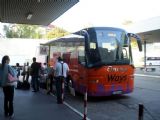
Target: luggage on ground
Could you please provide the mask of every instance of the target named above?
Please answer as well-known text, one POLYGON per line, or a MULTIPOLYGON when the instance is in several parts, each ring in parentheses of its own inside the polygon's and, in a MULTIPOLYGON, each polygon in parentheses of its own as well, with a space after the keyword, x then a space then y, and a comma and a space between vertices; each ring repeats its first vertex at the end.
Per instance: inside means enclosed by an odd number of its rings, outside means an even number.
POLYGON ((17 81, 17 85, 16 89, 29 90, 30 88, 30 83, 28 81, 20 82, 22 81, 17 81))

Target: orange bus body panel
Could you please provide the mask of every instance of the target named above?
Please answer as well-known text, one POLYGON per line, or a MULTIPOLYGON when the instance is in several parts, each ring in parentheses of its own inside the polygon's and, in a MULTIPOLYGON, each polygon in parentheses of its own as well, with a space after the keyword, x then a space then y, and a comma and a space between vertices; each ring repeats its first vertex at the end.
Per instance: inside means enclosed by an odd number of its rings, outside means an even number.
POLYGON ((134 68, 132 66, 128 65, 114 65, 112 66, 104 66, 98 69, 91 69, 89 72, 89 76, 93 76, 92 77, 88 77, 88 91, 91 96, 105 96, 115 94, 122 94, 129 93, 133 91, 134 82, 133 81, 134 68), (92 89, 90 92, 90 88, 92 89))
POLYGON ((108 96, 116 94, 125 94, 133 92, 134 86, 134 67, 131 65, 108 65, 96 68, 87 68, 84 66, 78 63, 78 61, 76 53, 76 51, 74 55, 71 55, 71 53, 63 53, 63 54, 58 52, 53 54, 52 63, 51 63, 53 67, 56 61, 56 58, 62 54, 62 55, 68 64, 70 69, 69 74, 71 77, 73 84, 73 88, 74 86, 75 90, 83 94, 84 93, 86 88, 89 96, 108 96))
POLYGON ((87 87, 88 92, 87 90, 89 96, 107 96, 117 94, 124 94, 129 93, 133 91, 134 83, 133 77, 134 73, 134 68, 130 65, 121 65, 105 66, 98 68, 90 68, 88 69, 78 64, 76 68, 74 65, 71 65, 70 72, 71 75, 73 80, 75 90, 81 93, 85 93, 84 92, 87 87), (72 67, 73 66, 75 67, 72 67), (73 68, 75 69, 72 69, 73 68))

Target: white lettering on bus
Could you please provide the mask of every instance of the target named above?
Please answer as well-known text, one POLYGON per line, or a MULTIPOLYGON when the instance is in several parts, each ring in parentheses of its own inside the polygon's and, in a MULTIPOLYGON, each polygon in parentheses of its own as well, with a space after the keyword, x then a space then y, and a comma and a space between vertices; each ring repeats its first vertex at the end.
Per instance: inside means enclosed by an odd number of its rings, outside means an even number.
POLYGON ((127 68, 123 67, 115 67, 109 66, 107 69, 108 72, 126 72, 127 70, 127 68))

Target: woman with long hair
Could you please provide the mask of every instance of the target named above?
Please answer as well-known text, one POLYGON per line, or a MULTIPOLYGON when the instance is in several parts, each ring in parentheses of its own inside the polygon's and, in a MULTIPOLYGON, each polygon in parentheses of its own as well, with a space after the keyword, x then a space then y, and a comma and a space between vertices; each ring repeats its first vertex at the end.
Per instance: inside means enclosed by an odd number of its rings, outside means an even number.
POLYGON ((9 65, 10 59, 8 55, 5 55, 2 59, 2 63, 0 67, 2 75, 1 76, 1 85, 3 89, 4 97, 4 113, 5 117, 9 117, 13 118, 14 116, 13 100, 14 98, 14 84, 16 83, 10 83, 8 79, 8 74, 9 72, 12 76, 16 76, 17 74, 14 69, 15 68, 13 68, 9 65))

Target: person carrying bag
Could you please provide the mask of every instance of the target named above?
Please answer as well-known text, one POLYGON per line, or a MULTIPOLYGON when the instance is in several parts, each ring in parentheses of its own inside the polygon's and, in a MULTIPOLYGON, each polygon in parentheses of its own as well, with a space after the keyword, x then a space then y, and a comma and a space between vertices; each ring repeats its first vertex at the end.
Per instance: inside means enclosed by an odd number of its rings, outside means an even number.
POLYGON ((11 83, 15 85, 15 81, 16 83, 18 81, 18 77, 17 76, 18 72, 16 71, 17 70, 12 67, 8 65, 8 83, 11 83))
POLYGON ((62 58, 60 57, 58 57, 57 60, 58 60, 55 66, 54 70, 54 74, 56 81, 56 86, 57 98, 57 102, 58 104, 62 104, 63 103, 62 90, 62 82, 64 82, 67 76, 67 74, 69 70, 68 64, 64 62, 62 58))
POLYGON ((0 84, 1 82, 0 86, 3 88, 4 98, 4 116, 7 117, 13 118, 14 116, 13 100, 14 98, 14 88, 15 84, 18 79, 16 80, 17 73, 15 69, 9 65, 10 60, 9 56, 5 55, 2 59, 2 64, 0 66, 0 84))

